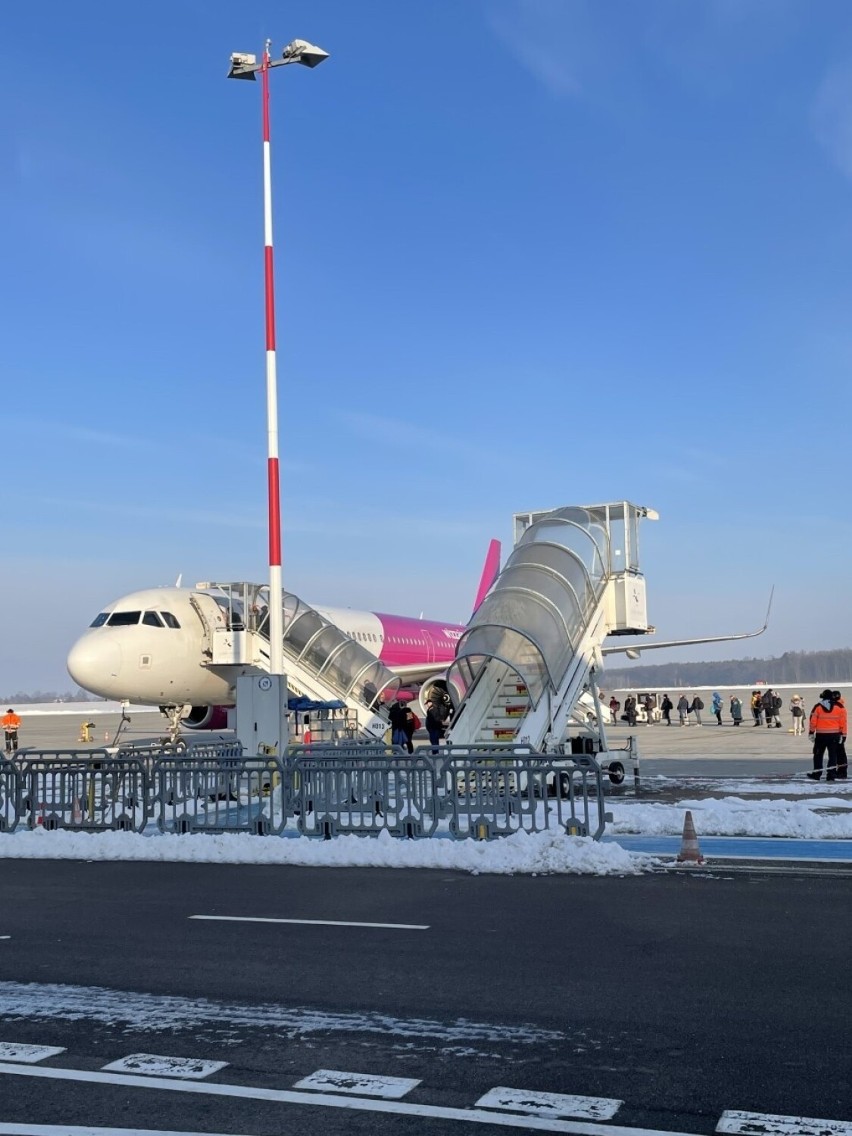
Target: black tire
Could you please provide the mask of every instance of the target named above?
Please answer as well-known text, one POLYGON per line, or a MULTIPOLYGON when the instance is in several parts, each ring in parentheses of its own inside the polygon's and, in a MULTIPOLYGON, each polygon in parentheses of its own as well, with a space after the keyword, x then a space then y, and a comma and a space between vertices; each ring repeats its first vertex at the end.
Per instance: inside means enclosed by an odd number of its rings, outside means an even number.
POLYGON ((563 772, 557 772, 554 779, 553 792, 553 796, 560 799, 569 799, 571 790, 571 778, 570 774, 563 772))
POLYGON ((608 776, 612 784, 619 785, 623 783, 625 779, 625 770, 622 762, 610 762, 607 769, 608 776))

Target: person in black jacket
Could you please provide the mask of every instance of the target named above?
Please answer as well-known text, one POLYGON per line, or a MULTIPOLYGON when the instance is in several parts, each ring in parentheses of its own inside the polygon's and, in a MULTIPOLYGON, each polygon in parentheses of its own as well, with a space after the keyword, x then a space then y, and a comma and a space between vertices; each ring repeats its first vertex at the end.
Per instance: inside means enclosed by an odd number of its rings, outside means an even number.
POLYGON ((673 704, 667 693, 665 694, 661 704, 661 708, 662 716, 668 726, 671 726, 671 722, 670 715, 673 708, 673 704))
POLYGON ((774 693, 770 688, 763 693, 761 700, 761 704, 765 721, 767 728, 772 728, 775 715, 774 693))
POLYGON ((389 719, 392 733, 391 738, 392 744, 407 748, 406 717, 406 707, 404 703, 397 701, 391 706, 389 713, 389 719))

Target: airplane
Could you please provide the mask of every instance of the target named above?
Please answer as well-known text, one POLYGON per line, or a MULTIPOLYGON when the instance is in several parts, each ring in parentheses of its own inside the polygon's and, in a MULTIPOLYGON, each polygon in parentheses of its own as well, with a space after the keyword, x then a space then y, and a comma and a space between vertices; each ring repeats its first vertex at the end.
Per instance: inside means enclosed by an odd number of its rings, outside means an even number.
MULTIPOLYGON (((133 592, 105 606, 71 648, 66 664, 70 676, 82 688, 103 697, 134 704, 157 705, 176 723, 178 709, 181 724, 191 729, 227 729, 227 710, 235 704, 235 690, 226 678, 204 664, 207 628, 227 627, 229 614, 220 598, 209 591, 179 587, 175 585, 133 592)), ((370 651, 404 683, 419 687, 420 704, 425 716, 425 704, 434 690, 446 694, 445 672, 455 656, 456 646, 465 625, 390 614, 316 605, 316 611, 370 651)), ((476 611, 500 571, 501 543, 491 540, 473 606, 476 611)))
MULTIPOLYGON (((66 663, 70 676, 81 687, 96 695, 132 704, 158 705, 176 725, 198 730, 222 730, 228 728, 228 710, 235 704, 235 691, 229 680, 204 664, 207 627, 227 627, 228 613, 221 600, 209 591, 174 586, 137 591, 106 605, 70 650, 66 663)), ((369 649, 394 675, 415 687, 424 716, 427 702, 434 695, 453 701, 446 674, 466 626, 404 616, 319 606, 314 609, 347 635, 369 649)), ((621 652, 634 659, 647 650, 751 638, 767 630, 772 594, 764 623, 756 632, 668 641, 603 645, 602 655, 621 652)), ((498 540, 491 540, 473 606, 475 613, 499 573, 501 546, 498 540)), ((594 706, 591 697, 583 708, 588 716, 594 706)))

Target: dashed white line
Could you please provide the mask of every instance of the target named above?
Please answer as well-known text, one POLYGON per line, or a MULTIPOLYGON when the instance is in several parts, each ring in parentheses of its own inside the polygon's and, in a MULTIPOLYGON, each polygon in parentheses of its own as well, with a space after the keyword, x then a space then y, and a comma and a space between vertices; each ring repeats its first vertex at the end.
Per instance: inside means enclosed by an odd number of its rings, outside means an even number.
POLYGON ((716 1133, 734 1134, 738 1136, 753 1135, 758 1133, 762 1136, 852 1136, 852 1122, 802 1117, 797 1117, 732 1110, 725 1110, 716 1128, 716 1133))
POLYGON ((127 1056, 102 1067, 104 1071, 109 1071, 149 1076, 168 1077, 187 1079, 202 1079, 225 1067, 229 1063, 222 1061, 181 1058, 141 1053, 127 1056))
MULTIPOLYGON (((268 1101, 285 1104, 343 1109, 430 1119, 442 1119, 535 1131, 562 1133, 566 1136, 699 1136, 693 1133, 654 1130, 527 1115, 515 1115, 482 1109, 469 1109, 297 1091, 180 1080, 73 1069, 7 1064, 0 1064, 0 1074, 34 1077, 136 1088, 268 1101)), ((121 1130, 74 1129, 69 1126, 31 1126, 0 1123, 0 1136, 106 1136, 121 1130)))
POLYGON ((608 1098, 562 1094, 497 1087, 491 1090, 476 1101, 476 1107, 512 1110, 541 1116, 568 1117, 593 1120, 611 1119, 624 1101, 608 1098))
POLYGON ((377 1075, 352 1073, 333 1070, 321 1069, 294 1084, 294 1089, 359 1094, 387 1099, 400 1099, 420 1083, 419 1079, 377 1075))
POLYGON ((14 1043, 10 1042, 0 1042, 0 1061, 18 1062, 31 1064, 65 1052, 65 1047, 56 1047, 14 1043))
POLYGON ((222 916, 212 915, 192 915, 187 918, 194 920, 255 923, 348 927, 413 930, 428 930, 430 925, 419 925, 388 923, 286 918, 222 916))

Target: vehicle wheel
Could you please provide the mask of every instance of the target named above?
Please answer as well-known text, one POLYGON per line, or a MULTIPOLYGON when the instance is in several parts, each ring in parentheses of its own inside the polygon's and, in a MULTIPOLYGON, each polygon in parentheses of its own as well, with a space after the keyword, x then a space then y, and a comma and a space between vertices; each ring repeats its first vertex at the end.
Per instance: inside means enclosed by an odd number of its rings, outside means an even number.
POLYGON ((617 785, 621 784, 625 779, 625 772, 624 767, 621 762, 611 762, 607 770, 611 783, 617 785))
POLYGON ((562 772, 556 775, 554 786, 554 796, 560 799, 569 799, 571 791, 571 779, 570 774, 562 772))

